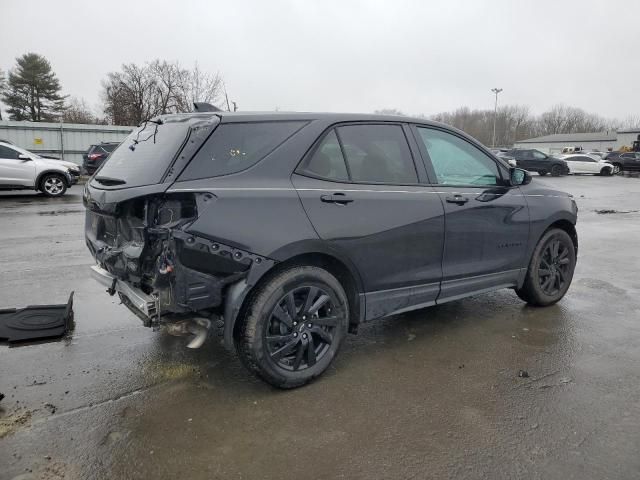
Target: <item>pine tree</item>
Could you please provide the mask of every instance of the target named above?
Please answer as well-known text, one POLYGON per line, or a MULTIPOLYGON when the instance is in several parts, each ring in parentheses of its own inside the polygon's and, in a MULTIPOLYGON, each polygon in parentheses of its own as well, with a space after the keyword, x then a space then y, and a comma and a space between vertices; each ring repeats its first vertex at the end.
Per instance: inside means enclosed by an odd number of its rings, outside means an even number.
POLYGON ((64 111, 65 96, 60 95, 61 88, 60 83, 52 69, 48 60, 42 56, 34 53, 28 53, 16 59, 17 63, 16 68, 9 72, 7 86, 1 100, 7 105, 10 119, 15 120, 47 121, 54 120, 64 111))

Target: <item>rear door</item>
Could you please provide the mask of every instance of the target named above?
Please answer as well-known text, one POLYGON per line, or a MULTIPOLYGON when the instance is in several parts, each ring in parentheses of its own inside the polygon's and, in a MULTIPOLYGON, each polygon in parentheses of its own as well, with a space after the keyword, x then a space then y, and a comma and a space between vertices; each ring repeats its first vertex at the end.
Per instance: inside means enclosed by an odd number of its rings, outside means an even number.
POLYGON ((358 269, 366 294, 366 318, 370 319, 406 310, 416 305, 425 306, 433 304, 439 292, 444 231, 443 204, 434 189, 421 183, 426 177, 424 165, 414 163, 414 156, 418 155, 414 141, 407 127, 400 124, 367 124, 360 123, 336 126, 324 134, 293 175, 292 180, 307 213, 319 236, 333 249, 350 260, 358 269))
POLYGON ((510 186, 505 179, 509 171, 466 139, 451 132, 433 127, 416 126, 415 131, 425 159, 428 173, 437 189, 445 208, 445 241, 443 259, 443 279, 438 302, 451 300, 477 292, 516 285, 519 276, 527 265, 526 255, 529 229, 529 214, 527 204, 519 188, 510 186))
POLYGON ((0 185, 9 186, 33 186, 35 181, 35 164, 33 160, 25 160, 19 158, 20 152, 4 145, 0 145, 0 185))

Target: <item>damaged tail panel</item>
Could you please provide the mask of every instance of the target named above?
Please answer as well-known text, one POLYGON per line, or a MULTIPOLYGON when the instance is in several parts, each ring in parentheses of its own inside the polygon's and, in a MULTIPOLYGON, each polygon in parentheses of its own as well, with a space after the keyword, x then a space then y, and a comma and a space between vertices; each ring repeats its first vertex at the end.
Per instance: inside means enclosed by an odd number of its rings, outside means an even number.
POLYGON ((93 273, 108 289, 111 294, 118 293, 124 304, 148 325, 163 317, 178 317, 182 314, 209 316, 222 308, 223 289, 245 277, 254 261, 261 262, 262 258, 215 241, 190 234, 187 229, 198 217, 198 213, 214 206, 216 198, 212 193, 161 193, 132 198, 116 204, 88 205, 85 229, 87 245, 98 264, 93 273))

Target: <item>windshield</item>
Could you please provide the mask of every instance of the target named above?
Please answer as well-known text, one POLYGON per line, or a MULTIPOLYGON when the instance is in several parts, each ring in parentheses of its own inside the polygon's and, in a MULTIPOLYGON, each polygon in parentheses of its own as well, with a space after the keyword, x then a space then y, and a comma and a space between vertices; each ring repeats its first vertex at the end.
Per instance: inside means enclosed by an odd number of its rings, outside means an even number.
POLYGON ((167 169, 184 143, 190 131, 190 123, 186 120, 171 120, 165 121, 159 120, 145 122, 142 126, 134 130, 111 154, 94 178, 100 188, 100 178, 118 179, 117 184, 125 188, 159 183, 167 169))

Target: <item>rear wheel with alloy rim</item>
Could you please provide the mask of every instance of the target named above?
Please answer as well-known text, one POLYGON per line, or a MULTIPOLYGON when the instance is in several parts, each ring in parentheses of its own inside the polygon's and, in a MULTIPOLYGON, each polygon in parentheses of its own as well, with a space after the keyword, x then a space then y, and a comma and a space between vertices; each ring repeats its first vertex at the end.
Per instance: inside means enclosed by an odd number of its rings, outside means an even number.
POLYGON ((332 361, 346 335, 348 323, 348 302, 344 290, 336 278, 324 269, 309 266, 291 268, 276 275, 260 288, 251 298, 244 318, 239 320, 240 324, 236 337, 236 345, 240 358, 248 369, 268 383, 281 388, 292 388, 306 384, 325 371, 332 361))
POLYGON ((576 256, 575 247, 571 238, 568 233, 561 229, 554 228, 547 231, 543 236, 534 250, 522 288, 515 290, 519 297, 531 305, 540 306, 545 306, 553 304, 560 300, 567 292, 572 280, 576 262, 576 256))
POLYGON ((613 166, 613 174, 616 175, 621 173, 622 172, 622 168, 620 164, 616 163, 613 166))
POLYGON ((41 180, 40 185, 40 189, 46 196, 53 197, 57 197, 63 195, 66 191, 67 187, 64 179, 61 175, 57 174, 46 174, 41 180))

